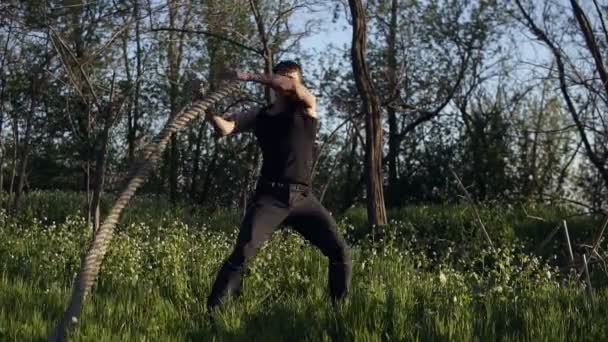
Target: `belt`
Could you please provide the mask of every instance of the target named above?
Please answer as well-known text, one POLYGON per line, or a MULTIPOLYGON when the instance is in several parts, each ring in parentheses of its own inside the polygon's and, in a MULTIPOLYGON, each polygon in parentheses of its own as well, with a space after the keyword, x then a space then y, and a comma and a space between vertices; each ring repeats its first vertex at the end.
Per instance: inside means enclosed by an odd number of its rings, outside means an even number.
POLYGON ((292 183, 272 181, 266 180, 261 178, 258 182, 258 186, 260 186, 273 189, 280 189, 284 190, 288 189, 291 191, 307 191, 311 188, 309 186, 297 183, 292 183))

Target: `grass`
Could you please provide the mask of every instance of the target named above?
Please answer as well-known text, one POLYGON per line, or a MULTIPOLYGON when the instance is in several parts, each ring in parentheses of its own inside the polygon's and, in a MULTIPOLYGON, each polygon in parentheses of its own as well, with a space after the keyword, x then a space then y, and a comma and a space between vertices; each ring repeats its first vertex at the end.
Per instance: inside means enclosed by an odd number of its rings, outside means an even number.
MULTIPOLYGON (((201 309, 204 298, 193 298, 189 301, 162 292, 158 289, 140 286, 95 294, 89 302, 78 326, 71 337, 75 341, 129 341, 133 340, 170 341, 195 340, 214 341, 329 341, 333 339, 352 341, 479 340, 564 341, 568 340, 595 341, 604 340, 608 333, 606 292, 602 289, 595 303, 590 302, 582 291, 554 286, 542 287, 531 293, 508 299, 492 293, 480 299, 467 300, 466 292, 456 292, 438 285, 434 275, 421 273, 405 273, 390 279, 379 279, 369 282, 369 278, 356 277, 351 298, 338 310, 332 310, 322 294, 322 282, 315 281, 305 293, 289 288, 269 298, 266 292, 251 285, 243 300, 230 302, 216 317, 216 326, 212 328, 201 309)), ((67 294, 64 288, 56 286, 46 289, 35 286, 29 281, 3 276, 0 282, 1 323, 0 336, 3 340, 26 341, 43 339, 51 327, 51 322, 60 316, 67 294)), ((208 288, 203 283, 200 290, 208 288)))
MULTIPOLYGON (((259 252, 246 275, 244 296, 229 301, 214 317, 215 324, 211 324, 204 309, 207 294, 220 263, 228 254, 234 240, 237 217, 222 212, 216 217, 182 222, 171 209, 152 203, 153 211, 140 206, 133 208, 119 228, 103 265, 99 280, 70 339, 75 341, 462 341, 512 340, 517 341, 599 341, 608 338, 608 289, 599 285, 592 300, 583 286, 555 269, 557 259, 546 259, 529 253, 529 245, 505 233, 496 252, 483 249, 477 239, 464 246, 453 231, 467 229, 466 207, 438 208, 404 208, 410 219, 394 218, 385 241, 372 242, 358 235, 353 213, 340 221, 340 229, 351 241, 354 263, 353 285, 349 299, 336 309, 329 304, 326 287, 326 259, 290 230, 280 231, 259 252), (427 222, 434 222, 436 230, 444 235, 418 231, 427 222), (449 228, 450 215, 457 228, 449 228)), ((36 341, 45 339, 67 303, 73 277, 91 234, 83 219, 64 210, 66 217, 54 224, 39 207, 18 218, 0 214, 0 341, 36 341)), ((493 218, 492 230, 522 231, 517 213, 510 211, 493 218)), ((182 215, 188 210, 177 208, 182 215)))

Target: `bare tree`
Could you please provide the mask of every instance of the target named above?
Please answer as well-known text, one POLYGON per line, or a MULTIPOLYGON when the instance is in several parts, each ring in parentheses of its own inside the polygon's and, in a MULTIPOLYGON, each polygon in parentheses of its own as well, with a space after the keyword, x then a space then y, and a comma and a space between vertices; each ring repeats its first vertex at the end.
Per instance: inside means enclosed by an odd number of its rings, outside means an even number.
MULTIPOLYGON (((39 79, 38 81, 39 74, 33 73, 30 77, 30 90, 29 94, 30 100, 29 110, 27 112, 25 120, 25 132, 22 140, 16 139, 20 144, 15 146, 16 150, 20 145, 19 158, 19 162, 17 163, 16 186, 13 190, 14 194, 11 210, 14 213, 19 211, 23 189, 26 179, 26 174, 29 156, 31 151, 31 141, 33 121, 35 112, 37 109, 39 98, 39 79)), ((18 134, 18 121, 16 116, 14 125, 17 129, 16 134, 18 134)))
POLYGON ((103 51, 116 41, 118 37, 126 31, 127 25, 120 27, 114 31, 98 50, 85 54, 82 33, 84 28, 78 25, 78 15, 81 8, 75 8, 73 14, 73 22, 76 26, 72 38, 77 51, 73 50, 60 34, 51 30, 50 38, 57 53, 69 81, 79 96, 81 115, 80 131, 85 133, 80 136, 86 146, 87 174, 86 181, 88 199, 92 187, 92 195, 88 201, 88 220, 93 216, 93 229, 99 228, 101 218, 100 207, 101 197, 104 186, 108 146, 111 128, 117 123, 119 117, 120 109, 126 100, 126 96, 118 96, 119 92, 116 86, 115 72, 110 81, 109 89, 95 83, 87 66, 97 53, 103 51), (88 166, 90 161, 94 161, 93 178, 90 177, 90 171, 88 166), (104 96, 98 92, 101 90, 107 92, 104 96))
MULTIPOLYGON (((608 150, 603 139, 608 133, 608 118, 605 113, 608 106, 608 75, 598 41, 607 42, 606 27, 601 10, 595 1, 596 16, 602 29, 594 30, 587 14, 576 0, 569 0, 572 16, 578 25, 572 28, 575 35, 571 38, 579 48, 574 52, 570 52, 559 44, 561 43, 547 31, 547 21, 540 26, 533 17, 531 9, 524 6, 521 0, 515 0, 518 12, 522 15, 517 17, 549 50, 553 56, 557 70, 560 90, 569 113, 576 127, 588 159, 595 168, 603 180, 605 187, 608 188, 608 150), (589 58, 574 60, 578 58, 577 51, 584 51, 589 58), (576 41, 579 36, 585 41, 581 42, 576 41)), ((543 21, 551 20, 550 5, 546 4, 544 10, 543 21)), ((568 34, 569 30, 560 30, 568 34)))
MULTIPOLYGON (((7 84, 7 77, 5 73, 5 68, 8 64, 11 53, 9 51, 9 45, 11 41, 13 28, 12 23, 10 23, 7 30, 5 41, 3 45, 2 59, 0 63, 0 78, 1 76, 0 85, 0 195, 4 190, 4 167, 5 157, 3 133, 5 114, 5 107, 7 84)), ((2 204, 0 200, 0 208, 2 204)))
POLYGON ((132 3, 132 13, 130 18, 125 18, 123 25, 127 25, 127 29, 122 38, 122 46, 127 87, 133 88, 132 96, 126 105, 127 127, 126 137, 127 143, 127 160, 132 161, 135 155, 135 150, 137 143, 141 136, 140 128, 142 116, 141 103, 141 87, 143 79, 144 51, 142 44, 142 34, 141 23, 143 19, 140 4, 140 0, 134 0, 132 3), (135 45, 135 60, 134 73, 131 69, 131 63, 129 57, 129 32, 132 20, 134 21, 135 45))
MULTIPOLYGON (((178 19, 180 6, 178 0, 168 0, 169 14, 169 28, 174 29, 180 25, 181 30, 180 33, 174 30, 168 31, 167 54, 167 73, 169 85, 169 97, 171 118, 177 114, 181 107, 180 98, 181 65, 184 52, 186 37, 186 31, 184 30, 190 22, 192 15, 192 3, 188 2, 186 7, 181 15, 181 26, 178 19)), ((171 137, 169 160, 169 191, 170 199, 172 202, 177 201, 179 156, 177 133, 171 137)))
POLYGON ((359 94, 362 100, 365 115, 366 147, 366 185, 368 221, 374 234, 381 233, 387 221, 384 199, 382 163, 382 126, 380 102, 373 85, 366 61, 367 31, 366 13, 361 0, 349 0, 353 29, 351 53, 353 72, 359 94))

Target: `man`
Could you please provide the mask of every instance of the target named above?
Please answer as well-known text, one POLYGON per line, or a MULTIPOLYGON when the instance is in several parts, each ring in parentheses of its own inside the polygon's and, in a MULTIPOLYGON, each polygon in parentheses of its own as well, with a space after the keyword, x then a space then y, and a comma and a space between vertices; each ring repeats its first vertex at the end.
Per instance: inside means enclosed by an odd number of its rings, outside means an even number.
POLYGON ((229 78, 260 83, 271 88, 273 103, 269 106, 234 114, 226 119, 214 114, 207 114, 207 118, 222 136, 241 132, 254 132, 263 154, 263 165, 252 200, 245 213, 234 249, 219 270, 207 302, 210 311, 221 303, 227 296, 241 293, 243 272, 261 245, 268 240, 279 225, 290 225, 329 259, 328 274, 328 283, 331 299, 334 304, 347 294, 350 286, 352 263, 346 243, 337 231, 335 221, 330 214, 315 197, 310 187, 314 145, 318 124, 315 97, 302 85, 302 69, 295 61, 282 61, 273 68, 273 75, 233 72, 229 78))

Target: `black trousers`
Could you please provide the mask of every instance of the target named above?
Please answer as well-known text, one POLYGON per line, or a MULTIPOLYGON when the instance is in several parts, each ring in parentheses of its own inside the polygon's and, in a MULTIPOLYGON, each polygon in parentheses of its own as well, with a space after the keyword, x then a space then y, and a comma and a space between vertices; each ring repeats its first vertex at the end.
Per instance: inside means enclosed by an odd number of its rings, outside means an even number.
POLYGON ((348 247, 336 228, 336 222, 330 214, 307 188, 296 189, 288 187, 274 187, 258 185, 242 221, 236 244, 232 252, 220 268, 207 301, 207 305, 210 310, 220 304, 226 296, 240 294, 242 287, 242 276, 247 266, 263 243, 269 239, 278 226, 287 225, 292 227, 313 245, 317 247, 329 259, 328 270, 328 286, 331 299, 334 304, 349 292, 352 270, 352 263, 348 247))

